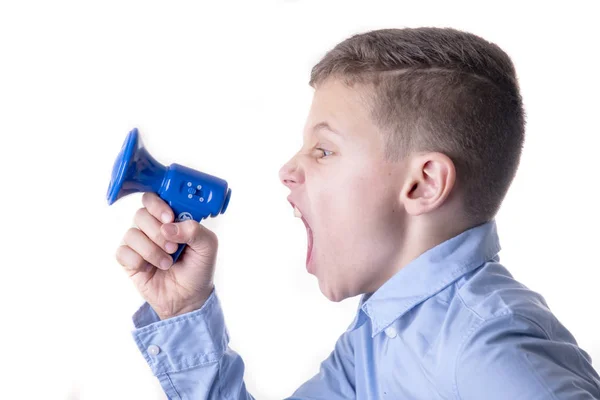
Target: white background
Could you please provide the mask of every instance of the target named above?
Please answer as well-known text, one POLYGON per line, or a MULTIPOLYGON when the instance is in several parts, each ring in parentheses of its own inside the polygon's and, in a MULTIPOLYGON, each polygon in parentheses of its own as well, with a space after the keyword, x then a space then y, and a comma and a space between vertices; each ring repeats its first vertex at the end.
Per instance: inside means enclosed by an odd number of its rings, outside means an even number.
POLYGON ((286 200, 289 191, 278 180, 279 167, 301 146, 303 125, 313 93, 307 84, 311 68, 327 50, 351 34, 384 27, 447 26, 470 31, 500 45, 512 58, 518 73, 528 118, 526 143, 519 172, 497 218, 502 247, 501 260, 519 280, 542 294, 558 317, 600 367, 598 216, 599 76, 597 2, 569 2, 567 6, 514 3, 389 1, 254 1, 141 1, 12 1, 2 1, 0 8, 0 156, 2 171, 2 272, 0 283, 0 397, 26 399, 162 399, 166 398, 130 335, 132 315, 142 301, 113 255, 141 203, 141 194, 131 195, 108 207, 105 196, 113 163, 128 130, 137 126, 150 153, 165 166, 176 162, 228 180, 233 192, 227 213, 204 222, 220 239, 216 282, 232 339, 230 345, 245 358, 247 387, 259 400, 285 397, 314 374, 352 319, 359 297, 332 304, 320 293, 316 279, 305 272, 306 232, 286 200))

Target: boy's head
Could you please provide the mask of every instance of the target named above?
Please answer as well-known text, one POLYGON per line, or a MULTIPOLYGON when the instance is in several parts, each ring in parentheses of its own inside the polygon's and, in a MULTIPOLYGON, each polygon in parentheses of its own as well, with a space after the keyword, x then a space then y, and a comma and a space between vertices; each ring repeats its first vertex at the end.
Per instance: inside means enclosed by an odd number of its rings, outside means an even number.
POLYGON ((280 180, 292 190, 288 200, 299 209, 307 226, 309 250, 307 269, 318 278, 321 290, 330 300, 337 301, 363 293, 373 292, 401 268, 423 252, 469 228, 493 219, 516 173, 524 140, 525 115, 513 65, 509 57, 498 47, 472 34, 447 28, 408 28, 376 30, 350 37, 328 52, 312 70, 310 85, 316 90, 303 133, 303 147, 280 169, 280 180))

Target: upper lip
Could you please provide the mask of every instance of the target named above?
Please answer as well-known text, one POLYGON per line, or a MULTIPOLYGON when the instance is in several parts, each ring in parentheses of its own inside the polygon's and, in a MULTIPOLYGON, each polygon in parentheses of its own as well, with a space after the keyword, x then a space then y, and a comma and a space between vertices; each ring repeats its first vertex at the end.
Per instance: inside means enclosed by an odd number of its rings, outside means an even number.
POLYGON ((301 219, 305 224, 307 228, 311 229, 309 224, 305 217, 306 217, 305 213, 304 213, 300 207, 299 207, 288 197, 287 199, 293 208, 297 208, 300 212, 302 215, 301 219))

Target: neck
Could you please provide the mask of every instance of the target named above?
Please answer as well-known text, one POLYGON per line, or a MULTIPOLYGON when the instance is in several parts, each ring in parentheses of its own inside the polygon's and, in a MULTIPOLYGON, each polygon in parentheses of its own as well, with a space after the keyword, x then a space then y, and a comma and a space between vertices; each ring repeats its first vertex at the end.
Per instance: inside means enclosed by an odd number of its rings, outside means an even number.
POLYGON ((421 255, 432 248, 460 234, 475 225, 446 218, 445 222, 440 224, 439 221, 445 221, 441 218, 427 218, 424 216, 409 218, 405 228, 402 232, 399 242, 403 244, 399 247, 395 257, 390 264, 393 267, 389 269, 387 274, 382 274, 374 285, 370 292, 374 292, 393 276, 408 264, 421 255))

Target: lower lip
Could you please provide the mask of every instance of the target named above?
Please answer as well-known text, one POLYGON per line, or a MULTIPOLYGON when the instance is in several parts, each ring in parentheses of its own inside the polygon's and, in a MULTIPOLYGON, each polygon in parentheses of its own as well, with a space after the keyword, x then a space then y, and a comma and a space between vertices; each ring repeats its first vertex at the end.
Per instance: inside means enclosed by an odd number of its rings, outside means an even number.
POLYGON ((307 227, 307 250, 306 267, 308 272, 312 274, 314 274, 314 268, 313 264, 311 264, 312 257, 313 243, 313 237, 311 229, 307 227))

